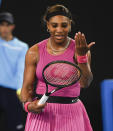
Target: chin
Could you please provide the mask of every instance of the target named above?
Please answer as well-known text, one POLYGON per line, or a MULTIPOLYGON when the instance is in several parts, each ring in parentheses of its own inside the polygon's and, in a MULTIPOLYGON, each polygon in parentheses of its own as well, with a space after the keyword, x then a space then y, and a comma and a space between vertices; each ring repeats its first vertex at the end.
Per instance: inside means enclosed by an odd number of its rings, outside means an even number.
POLYGON ((54 39, 56 43, 63 43, 65 41, 65 37, 64 39, 55 39, 57 38, 54 39))
POLYGON ((5 34, 1 34, 1 36, 2 38, 6 38, 7 36, 7 34, 3 33, 5 34))

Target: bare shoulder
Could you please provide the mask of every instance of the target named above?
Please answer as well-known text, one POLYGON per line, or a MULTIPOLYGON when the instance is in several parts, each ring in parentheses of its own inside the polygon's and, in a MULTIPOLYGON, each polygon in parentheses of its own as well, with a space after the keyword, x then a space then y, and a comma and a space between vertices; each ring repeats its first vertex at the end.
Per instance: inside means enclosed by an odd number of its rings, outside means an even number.
POLYGON ((32 63, 37 64, 37 63, 39 59, 39 53, 38 48, 38 44, 39 43, 33 45, 33 46, 29 48, 26 54, 26 61, 32 63))

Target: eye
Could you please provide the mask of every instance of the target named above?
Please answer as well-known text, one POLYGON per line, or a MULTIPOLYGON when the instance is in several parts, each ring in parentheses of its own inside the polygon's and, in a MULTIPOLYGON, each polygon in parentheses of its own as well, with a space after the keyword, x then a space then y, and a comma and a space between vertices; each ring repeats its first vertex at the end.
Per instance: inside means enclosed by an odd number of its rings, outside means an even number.
POLYGON ((63 23, 62 26, 64 28, 65 28, 69 25, 67 23, 63 23))
POLYGON ((57 24, 52 24, 52 27, 55 28, 57 27, 57 24))

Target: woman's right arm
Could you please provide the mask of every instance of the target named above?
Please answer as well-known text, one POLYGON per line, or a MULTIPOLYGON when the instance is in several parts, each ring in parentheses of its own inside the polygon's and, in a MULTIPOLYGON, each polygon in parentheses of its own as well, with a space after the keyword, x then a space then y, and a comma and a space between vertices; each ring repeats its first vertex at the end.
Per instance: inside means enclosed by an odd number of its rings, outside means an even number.
POLYGON ((33 102, 33 94, 34 94, 33 90, 33 86, 35 79, 36 70, 36 66, 38 62, 39 58, 38 48, 37 44, 33 46, 27 51, 25 61, 24 77, 23 84, 21 92, 21 102, 23 102, 24 103, 30 101, 28 102, 32 102, 28 105, 28 110, 32 112, 38 113, 42 111, 40 110, 45 107, 46 103, 42 105, 38 106, 40 105, 37 105, 37 102, 40 100, 34 100, 33 102))

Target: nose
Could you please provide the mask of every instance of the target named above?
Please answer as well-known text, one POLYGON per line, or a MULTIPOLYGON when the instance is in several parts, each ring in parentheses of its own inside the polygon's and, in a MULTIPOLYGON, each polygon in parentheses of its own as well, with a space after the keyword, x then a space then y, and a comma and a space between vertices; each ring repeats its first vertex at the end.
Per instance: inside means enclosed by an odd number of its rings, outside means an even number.
POLYGON ((57 32, 63 32, 63 31, 62 27, 58 26, 60 27, 57 27, 57 32))

